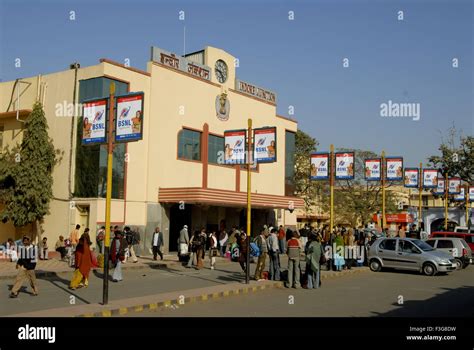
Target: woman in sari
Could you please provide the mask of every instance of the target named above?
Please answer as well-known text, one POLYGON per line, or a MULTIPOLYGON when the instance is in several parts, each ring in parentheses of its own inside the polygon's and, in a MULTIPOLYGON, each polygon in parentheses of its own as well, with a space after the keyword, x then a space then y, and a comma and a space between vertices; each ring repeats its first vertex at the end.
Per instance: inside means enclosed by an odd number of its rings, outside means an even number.
POLYGON ((92 265, 92 256, 90 248, 91 243, 90 238, 88 233, 84 233, 80 238, 75 253, 75 271, 72 279, 70 285, 70 289, 74 289, 88 286, 88 278, 92 265))

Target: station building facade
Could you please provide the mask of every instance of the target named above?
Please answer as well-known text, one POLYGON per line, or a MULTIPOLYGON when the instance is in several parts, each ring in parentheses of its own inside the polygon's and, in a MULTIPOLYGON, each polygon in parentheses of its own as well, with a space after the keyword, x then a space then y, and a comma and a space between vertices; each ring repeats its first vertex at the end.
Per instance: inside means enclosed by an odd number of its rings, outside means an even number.
MULTIPOLYGON (((247 118, 252 118, 254 128, 267 126, 276 127, 276 162, 252 166, 252 233, 255 234, 264 223, 296 228, 297 219, 294 210, 303 206, 302 200, 294 196, 293 180, 296 121, 276 114, 276 94, 272 91, 238 79, 236 75, 235 57, 221 49, 209 47, 182 57, 154 47, 145 72, 107 59, 101 59, 98 65, 70 69, 54 73, 0 83, 0 147, 10 147, 22 141, 25 120, 37 99, 43 103, 51 137, 56 148, 63 151, 62 159, 53 172, 54 185, 50 211, 43 224, 44 234, 53 245, 59 235, 67 236, 76 223, 90 228, 93 238, 98 228, 105 224, 105 206, 107 153, 105 145, 82 146, 81 109, 76 107, 85 101, 108 96, 110 83, 114 82, 117 96, 138 91, 144 93, 143 140, 117 144, 114 149, 111 221, 115 225, 128 225, 139 230, 142 237, 142 248, 148 249, 154 227, 159 226, 165 235, 165 250, 175 251, 180 228, 186 224, 192 230, 203 227, 209 230, 230 229, 233 225, 245 227, 246 219, 247 181, 245 165, 223 165, 219 157, 224 148, 224 130, 247 129, 247 118)), ((30 227, 16 228, 9 222, 0 224, 0 242, 32 232, 30 227)))

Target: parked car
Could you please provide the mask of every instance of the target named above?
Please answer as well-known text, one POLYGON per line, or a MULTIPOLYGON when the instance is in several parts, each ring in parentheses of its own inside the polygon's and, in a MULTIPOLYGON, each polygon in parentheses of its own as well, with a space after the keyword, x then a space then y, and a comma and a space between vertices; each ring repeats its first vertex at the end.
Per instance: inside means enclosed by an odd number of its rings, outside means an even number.
POLYGON ((425 242, 428 244, 437 250, 445 252, 453 256, 456 261, 457 269, 465 268, 473 263, 472 251, 471 249, 464 239, 452 237, 439 237, 435 238, 431 238, 425 242))
POLYGON ((467 226, 457 226, 454 231, 454 232, 469 233, 474 233, 474 228, 472 225, 469 229, 467 226))
POLYGON ((371 245, 368 256, 369 266, 372 271, 377 272, 386 267, 398 269, 418 271, 424 273, 425 275, 432 276, 440 272, 450 272, 456 269, 456 262, 454 258, 445 252, 436 250, 425 242, 417 239, 407 238, 379 238, 371 245))
POLYGON ((440 231, 438 232, 433 232, 430 237, 430 238, 443 237, 460 238, 465 240, 471 249, 472 250, 474 250, 474 233, 457 232, 447 231, 440 231))

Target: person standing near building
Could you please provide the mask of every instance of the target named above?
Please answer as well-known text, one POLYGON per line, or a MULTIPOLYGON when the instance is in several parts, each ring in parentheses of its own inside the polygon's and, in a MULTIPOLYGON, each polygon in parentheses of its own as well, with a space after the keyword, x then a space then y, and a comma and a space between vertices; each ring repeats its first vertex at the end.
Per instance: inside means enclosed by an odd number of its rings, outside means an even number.
POLYGON ((179 234, 178 243, 178 255, 186 255, 187 253, 191 251, 189 236, 188 231, 188 226, 184 225, 179 234))
POLYGON ((39 245, 39 251, 40 259, 43 260, 48 260, 49 250, 48 248, 47 237, 44 237, 39 245))
POLYGON ((285 286, 288 288, 300 288, 300 259, 302 248, 298 233, 293 231, 293 236, 287 243, 288 267, 288 278, 287 282, 285 286))
POLYGON ((216 257, 218 253, 217 242, 216 232, 211 232, 209 238, 209 248, 210 266, 211 270, 214 270, 215 266, 216 257))
POLYGON ((103 248, 104 248, 105 230, 105 226, 102 226, 97 232, 96 238, 96 242, 98 250, 98 254, 103 254, 104 252, 103 248))
POLYGON ((74 251, 77 245, 79 241, 80 236, 79 231, 81 226, 78 223, 75 227, 75 229, 71 231, 70 236, 70 241, 73 248, 74 251))
POLYGON ((279 240, 277 235, 277 231, 274 227, 269 235, 268 242, 268 252, 270 259, 269 276, 270 280, 276 280, 276 281, 280 280, 280 263, 279 252, 280 254, 279 245, 279 240))
POLYGON ((112 241, 110 252, 110 259, 114 268, 114 272, 113 273, 112 278, 114 282, 123 281, 122 270, 121 265, 125 258, 125 250, 127 247, 127 241, 123 236, 121 231, 117 229, 114 232, 115 237, 112 241))
POLYGON ((219 237, 220 253, 221 257, 224 257, 226 252, 227 245, 228 235, 225 229, 223 229, 220 234, 219 237))
POLYGON ((308 278, 307 287, 308 289, 319 288, 320 284, 320 265, 321 257, 324 253, 321 245, 316 236, 312 235, 311 234, 306 255, 306 259, 307 277, 308 278))
POLYGON ((78 244, 76 248, 75 257, 75 271, 72 280, 71 280, 69 288, 73 290, 80 287, 88 287, 88 279, 89 273, 93 265, 92 258, 92 254, 90 249, 91 243, 89 234, 85 232, 81 237, 78 244))
POLYGON ((14 298, 18 297, 19 292, 25 280, 29 282, 31 287, 33 291, 33 296, 38 295, 38 286, 36 280, 35 271, 37 260, 37 256, 38 254, 37 249, 34 245, 30 244, 30 237, 24 236, 22 240, 23 246, 19 248, 19 258, 16 264, 16 269, 19 270, 14 284, 11 290, 10 297, 14 298))
POLYGON ((242 231, 236 230, 236 242, 238 246, 239 251, 239 255, 238 260, 241 267, 244 273, 246 273, 247 265, 247 252, 248 254, 247 245, 247 236, 243 229, 240 230, 242 231))
POLYGON ((402 225, 399 225, 398 233, 398 237, 401 238, 406 238, 406 234, 405 230, 404 230, 402 225))
POLYGON ((58 240, 55 245, 55 250, 61 254, 61 259, 62 261, 65 257, 67 253, 66 250, 64 238, 62 235, 60 235, 58 240))
POLYGON ((159 227, 156 227, 152 237, 152 245, 153 259, 157 261, 157 255, 159 255, 161 260, 163 260, 163 254, 160 247, 164 246, 164 240, 162 232, 161 232, 159 227))
POLYGON ((266 257, 268 253, 268 247, 265 234, 265 226, 261 231, 260 235, 256 238, 256 243, 260 251, 260 255, 258 258, 254 279, 258 281, 263 281, 262 274, 265 267, 266 257))
POLYGON ((286 251, 285 242, 286 244, 286 234, 283 226, 281 224, 279 227, 278 234, 279 246, 280 254, 284 254, 286 251))

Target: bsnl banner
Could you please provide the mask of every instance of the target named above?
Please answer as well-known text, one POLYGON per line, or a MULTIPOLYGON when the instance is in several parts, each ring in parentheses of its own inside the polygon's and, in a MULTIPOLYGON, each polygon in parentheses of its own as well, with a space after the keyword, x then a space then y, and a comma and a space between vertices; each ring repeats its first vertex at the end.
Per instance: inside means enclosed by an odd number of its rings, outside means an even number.
POLYGON ((386 160, 386 179, 390 181, 398 181, 403 180, 403 158, 399 157, 387 157, 386 160))
POLYGON ((116 99, 116 111, 117 115, 116 122, 116 128, 115 139, 117 142, 124 141, 132 141, 141 140, 143 137, 143 103, 144 97, 143 93, 128 94, 130 95, 118 96, 116 99))
POLYGON ((335 170, 335 177, 337 180, 346 179, 354 179, 354 152, 339 152, 335 154, 336 169, 335 170))
POLYGON ((83 108, 82 139, 82 144, 85 145, 93 144, 102 143, 106 142, 106 127, 108 118, 107 117, 107 99, 103 99, 99 100, 91 101, 85 103, 83 108))
POLYGON ((405 168, 404 171, 404 186, 408 188, 418 188, 419 184, 419 169, 417 168, 405 168))
POLYGON ((263 163, 276 162, 276 127, 271 127, 267 128, 254 129, 254 159, 256 163, 263 163))
POLYGON ((437 169, 423 169, 423 187, 426 188, 437 188, 438 171, 437 169))
POLYGON ((226 131, 224 134, 224 142, 225 146, 224 151, 224 164, 245 164, 246 161, 245 152, 246 130, 236 130, 234 131, 226 131))
POLYGON ((329 153, 315 153, 311 154, 310 177, 311 180, 325 180, 329 179, 329 153))
POLYGON ((368 181, 380 181, 381 179, 381 159, 379 158, 375 158, 373 159, 366 159, 365 162, 365 179, 368 181))

